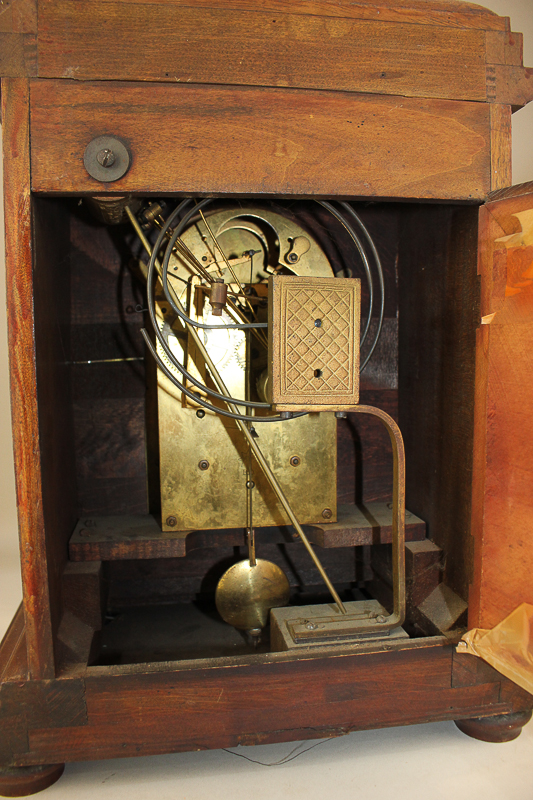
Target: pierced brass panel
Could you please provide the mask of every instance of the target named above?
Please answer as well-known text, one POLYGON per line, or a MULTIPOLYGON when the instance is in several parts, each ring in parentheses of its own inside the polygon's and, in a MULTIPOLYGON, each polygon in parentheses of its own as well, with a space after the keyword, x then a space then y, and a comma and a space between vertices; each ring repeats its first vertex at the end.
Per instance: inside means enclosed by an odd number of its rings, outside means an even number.
POLYGON ((359 338, 360 316, 360 280, 344 278, 311 278, 296 276, 272 276, 269 281, 269 382, 271 389, 271 400, 279 410, 295 410, 310 407, 333 411, 353 407, 359 401, 359 338))

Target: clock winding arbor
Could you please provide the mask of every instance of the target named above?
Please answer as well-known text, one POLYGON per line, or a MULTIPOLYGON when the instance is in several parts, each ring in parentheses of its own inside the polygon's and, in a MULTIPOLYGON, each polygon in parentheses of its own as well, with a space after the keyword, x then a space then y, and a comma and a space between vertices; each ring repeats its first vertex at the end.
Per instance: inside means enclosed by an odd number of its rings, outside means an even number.
MULTIPOLYGON (((15 795, 39 791, 60 777, 63 762, 332 736, 359 729, 452 719, 471 736, 497 742, 514 738, 531 715, 533 697, 480 660, 454 651, 466 627, 493 627, 524 601, 533 603, 532 479, 533 437, 530 395, 533 378, 533 184, 509 188, 511 112, 533 98, 533 73, 522 66, 521 35, 510 31, 509 21, 478 6, 456 2, 251 2, 14 0, 0 14, 0 61, 4 141, 7 275, 12 409, 24 600, 0 648, 0 793, 15 795), (106 227, 85 213, 86 199, 130 197, 136 200, 213 196, 221 200, 306 208, 308 200, 350 201, 367 226, 382 256, 387 293, 382 337, 367 371, 361 373, 359 402, 395 417, 405 440, 407 516, 405 554, 406 636, 289 647, 282 644, 232 655, 211 640, 186 656, 171 651, 178 624, 168 609, 213 592, 212 573, 244 543, 228 524, 173 533, 172 513, 158 523, 147 482, 159 457, 151 410, 156 370, 138 345, 144 299, 128 276, 133 244, 119 227, 106 227), (123 144, 130 167, 112 181, 91 175, 83 154, 97 137, 112 137, 123 144), (143 618, 148 633, 131 643, 132 632, 143 618)), ((337 495, 322 524, 314 521, 309 537, 336 584, 349 584, 390 609, 394 569, 391 560, 391 445, 379 422, 353 411, 336 421, 337 495)), ((317 585, 301 544, 273 525, 256 546, 292 558, 291 591, 317 585)), ((194 483, 180 506, 193 501, 194 483)))

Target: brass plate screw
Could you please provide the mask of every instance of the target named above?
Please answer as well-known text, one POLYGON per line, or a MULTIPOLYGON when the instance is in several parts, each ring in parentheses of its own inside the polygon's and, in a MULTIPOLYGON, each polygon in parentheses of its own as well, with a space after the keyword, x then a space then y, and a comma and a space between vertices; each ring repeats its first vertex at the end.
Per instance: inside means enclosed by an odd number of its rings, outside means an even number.
POLYGON ((333 517, 332 510, 329 508, 325 508, 322 512, 322 517, 325 519, 331 519, 332 515, 333 517))
POLYGON ((166 522, 167 526, 171 527, 175 527, 177 523, 177 521, 175 517, 173 516, 169 516, 168 518, 167 516, 166 522))
POLYGON ((300 457, 299 457, 295 455, 290 458, 290 465, 294 467, 298 467, 300 465, 301 461, 300 457))
POLYGON ((208 460, 200 460, 198 464, 199 469, 203 471, 204 471, 208 470, 210 465, 208 460))

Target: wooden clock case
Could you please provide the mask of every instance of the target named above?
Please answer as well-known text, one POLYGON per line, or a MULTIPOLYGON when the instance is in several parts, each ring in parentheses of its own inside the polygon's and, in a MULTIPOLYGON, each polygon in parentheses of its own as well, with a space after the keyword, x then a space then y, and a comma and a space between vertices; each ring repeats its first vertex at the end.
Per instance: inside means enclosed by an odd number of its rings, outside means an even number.
MULTIPOLYGON (((339 735, 359 729, 452 719, 471 735, 494 742, 514 738, 531 715, 533 697, 475 657, 455 653, 455 644, 466 627, 493 627, 523 601, 533 602, 532 477, 533 286, 532 247, 533 184, 510 188, 510 113, 533 98, 533 75, 521 65, 521 34, 511 33, 508 20, 469 3, 410 0, 403 2, 252 2, 248 0, 113 0, 14 0, 0 15, 8 305, 13 427, 24 599, 0 649, 0 794, 37 792, 59 778, 64 762, 339 735), (76 364, 138 353, 139 299, 127 278, 125 236, 89 220, 78 203, 85 196, 127 194, 158 197, 327 198, 354 200, 384 255, 389 294, 383 347, 369 378, 361 380, 361 401, 383 408, 397 418, 407 446, 407 507, 428 525, 406 544, 409 639, 294 651, 175 659, 143 653, 106 663, 102 647, 105 614, 118 605, 156 607, 186 593, 194 595, 208 566, 219 557, 207 541, 206 560, 155 549, 143 552, 134 542, 76 557, 68 545, 79 517, 147 512, 143 380, 130 364, 76 364), (88 142, 102 134, 119 136, 129 146, 133 165, 123 178, 105 185, 88 176, 82 158, 88 142)), ((340 501, 350 503, 386 502, 390 494, 390 449, 372 424, 350 419, 339 423, 340 501)), ((370 530, 359 569, 371 594, 386 603, 390 593, 390 557, 385 529, 370 530)))

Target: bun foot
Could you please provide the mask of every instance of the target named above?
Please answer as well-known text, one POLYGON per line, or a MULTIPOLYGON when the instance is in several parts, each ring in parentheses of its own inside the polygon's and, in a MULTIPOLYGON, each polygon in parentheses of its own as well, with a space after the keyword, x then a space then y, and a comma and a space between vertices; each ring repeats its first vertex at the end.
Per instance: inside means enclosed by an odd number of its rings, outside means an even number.
POLYGON ((522 728, 531 718, 533 712, 530 710, 482 718, 475 718, 455 721, 456 726, 464 733, 473 738, 483 741, 495 743, 499 743, 511 741, 515 739, 520 735, 522 728))
POLYGON ((64 764, 58 764, 54 765, 41 765, 21 767, 4 768, 0 767, 0 796, 5 797, 19 797, 34 794, 47 788, 56 782, 61 776, 64 770, 64 764))

